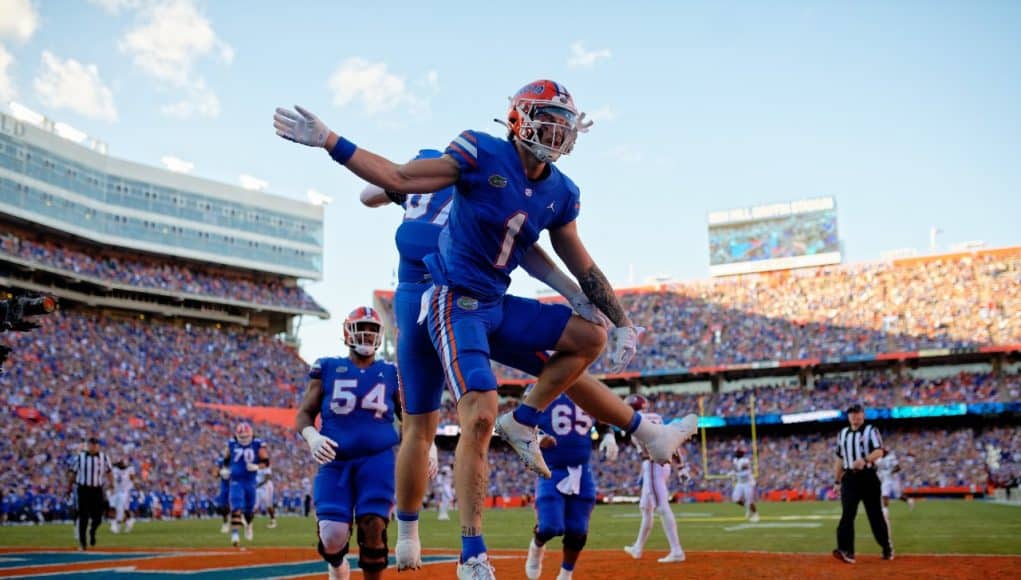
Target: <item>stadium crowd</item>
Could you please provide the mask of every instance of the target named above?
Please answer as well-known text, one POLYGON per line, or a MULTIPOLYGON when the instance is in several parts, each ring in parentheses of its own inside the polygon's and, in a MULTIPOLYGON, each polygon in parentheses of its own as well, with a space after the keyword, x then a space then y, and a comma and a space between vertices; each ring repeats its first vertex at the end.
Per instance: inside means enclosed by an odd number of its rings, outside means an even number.
MULTIPOLYGON (((846 265, 728 277, 706 281, 663 285, 656 290, 622 291, 620 297, 633 322, 646 328, 638 353, 627 371, 644 372, 755 362, 828 358, 938 348, 965 348, 983 345, 1021 343, 1021 252, 1002 255, 987 254, 895 264, 885 263, 846 265)), ((526 378, 522 373, 497 365, 497 375, 511 379, 526 378)), ((378 293, 383 311, 392 311, 387 294, 378 293)), ((599 359, 590 370, 596 373, 606 372, 605 360, 599 359)))
POLYGON ((300 287, 285 285, 282 280, 275 278, 255 279, 233 272, 219 271, 170 262, 165 259, 147 258, 137 253, 127 255, 105 247, 98 251, 85 249, 47 240, 34 240, 11 233, 0 234, 0 253, 61 271, 144 289, 152 289, 316 312, 325 310, 300 287))
MULTIPOLYGON (((0 428, 0 459, 8 467, 0 473, 5 509, 17 514, 30 505, 35 513, 66 511, 66 457, 78 451, 86 436, 99 435, 113 461, 127 457, 140 474, 138 486, 141 504, 156 498, 165 514, 178 502, 177 511, 197 512, 210 507, 218 491, 217 464, 236 419, 199 403, 295 407, 305 383, 307 366, 292 349, 271 338, 255 332, 127 318, 115 318, 65 311, 37 319, 43 327, 29 333, 5 334, 5 343, 15 349, 0 378, 0 404, 5 416, 0 428)), ((294 436, 288 430, 256 424, 256 435, 268 443, 280 493, 296 494, 296 484, 312 470, 303 454, 293 454, 294 436)))

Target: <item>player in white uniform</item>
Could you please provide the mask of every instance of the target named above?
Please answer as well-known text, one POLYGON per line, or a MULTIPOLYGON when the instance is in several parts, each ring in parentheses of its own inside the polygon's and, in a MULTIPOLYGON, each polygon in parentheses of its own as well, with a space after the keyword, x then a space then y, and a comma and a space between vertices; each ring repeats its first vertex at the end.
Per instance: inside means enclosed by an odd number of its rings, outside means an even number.
POLYGON ((453 475, 451 466, 443 466, 439 471, 435 479, 434 492, 438 508, 438 520, 450 520, 448 512, 453 502, 454 497, 453 484, 453 475))
POLYGON ((275 518, 276 508, 275 510, 274 484, 272 478, 272 468, 268 466, 260 466, 256 475, 256 499, 255 512, 267 512, 270 518, 267 528, 271 529, 277 527, 277 523, 275 518))
MULTIPOLYGON (((670 554, 657 560, 662 563, 681 562, 685 561, 685 555, 679 539, 676 520, 670 505, 670 494, 667 488, 667 483, 671 470, 671 464, 660 465, 650 461, 647 450, 634 439, 642 458, 641 471, 642 487, 639 505, 642 516, 641 524, 636 542, 632 545, 625 546, 623 550, 636 559, 640 559, 646 542, 652 530, 655 512, 659 513, 662 525, 670 547, 670 554)), ((642 395, 633 394, 628 397, 627 403, 642 414, 643 420, 662 425, 662 418, 657 414, 643 411, 648 405, 648 400, 642 395)))
POLYGON ((134 480, 135 470, 133 465, 128 464, 126 459, 122 459, 113 465, 112 472, 114 487, 110 502, 116 511, 115 519, 111 522, 111 532, 115 534, 119 533, 123 524, 126 533, 131 531, 135 522, 130 509, 131 493, 134 487, 134 480))
POLYGON ((734 487, 732 493, 732 501, 746 509, 746 518, 753 523, 758 522, 760 518, 755 501, 755 483, 751 460, 745 456, 745 451, 740 448, 735 451, 735 457, 732 464, 733 468, 730 474, 734 481, 734 487))
POLYGON ((890 450, 881 458, 877 462, 877 471, 881 484, 881 492, 883 500, 883 513, 889 524, 889 505, 891 499, 899 499, 907 503, 911 510, 914 506, 914 499, 902 495, 902 482, 899 474, 902 469, 900 465, 899 460, 894 451, 890 450))

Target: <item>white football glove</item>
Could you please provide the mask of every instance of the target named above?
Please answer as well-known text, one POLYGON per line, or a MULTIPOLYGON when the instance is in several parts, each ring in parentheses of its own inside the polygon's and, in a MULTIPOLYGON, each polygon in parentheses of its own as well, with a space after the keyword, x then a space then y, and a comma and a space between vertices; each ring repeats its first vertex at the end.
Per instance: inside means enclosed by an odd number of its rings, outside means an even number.
POLYGON ((438 472, 438 450, 434 441, 430 447, 428 454, 427 465, 427 474, 429 479, 434 479, 438 472))
POLYGON ((230 469, 225 467, 224 467, 219 470, 219 474, 222 479, 226 480, 230 478, 230 469))
POLYGON ((613 463, 617 459, 619 452, 619 447, 616 441, 615 434, 611 430, 604 434, 604 435, 599 447, 599 451, 604 453, 607 460, 613 463))
POLYGON ((576 123, 576 128, 578 133, 587 133, 590 129, 594 122, 593 120, 586 119, 586 113, 582 112, 578 117, 576 123))
POLYGON ((250 472, 255 472, 259 470, 259 465, 255 463, 247 463, 246 466, 246 470, 250 472))
POLYGON ((312 147, 323 147, 331 130, 316 116, 302 107, 295 105, 296 112, 278 107, 274 114, 274 125, 277 135, 289 140, 312 147))
POLYGON ((580 316, 586 320, 605 328, 610 328, 612 325, 611 321, 581 292, 572 296, 568 300, 573 310, 580 316))
POLYGON ((622 372, 636 355, 639 337, 644 330, 643 327, 629 326, 631 327, 618 327, 609 331, 607 346, 608 373, 613 374, 622 372))
POLYGON ((305 439, 315 460, 320 464, 326 464, 333 460, 336 456, 337 443, 331 439, 322 435, 313 427, 310 426, 303 429, 301 434, 305 439))
POLYGON ((678 476, 679 482, 683 484, 688 482, 692 477, 690 470, 687 466, 685 466, 679 469, 677 474, 678 476))

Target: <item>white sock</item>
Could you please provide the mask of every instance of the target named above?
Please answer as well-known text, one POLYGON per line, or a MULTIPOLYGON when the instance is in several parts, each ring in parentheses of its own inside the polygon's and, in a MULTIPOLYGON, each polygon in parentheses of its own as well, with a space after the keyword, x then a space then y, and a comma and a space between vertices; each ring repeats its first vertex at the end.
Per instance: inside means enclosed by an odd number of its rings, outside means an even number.
POLYGON ((637 428, 633 433, 633 437, 644 443, 647 443, 652 440, 663 426, 659 424, 652 423, 651 421, 646 421, 643 416, 637 428))
POLYGON ((398 541, 403 540, 419 540, 419 520, 409 521, 397 519, 398 527, 398 541))
POLYGON ((667 537, 670 548, 670 552, 675 554, 683 552, 680 544, 675 515, 669 507, 665 507, 660 510, 661 522, 665 533, 667 537))
POLYGON ((572 580, 573 575, 573 571, 569 571, 563 568, 561 568, 556 580, 572 580))
POLYGON ((642 516, 638 537, 634 545, 637 552, 642 552, 652 530, 654 515, 652 511, 641 510, 642 516))

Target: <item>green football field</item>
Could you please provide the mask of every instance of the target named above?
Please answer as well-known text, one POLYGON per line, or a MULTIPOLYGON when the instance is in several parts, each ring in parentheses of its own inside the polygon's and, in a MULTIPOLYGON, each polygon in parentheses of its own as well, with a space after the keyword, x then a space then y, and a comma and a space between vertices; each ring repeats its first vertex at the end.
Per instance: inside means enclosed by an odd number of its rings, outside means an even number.
MULTIPOLYGON (((678 522, 682 544, 686 551, 724 550, 729 551, 828 552, 835 547, 835 530, 840 512, 838 502, 799 502, 795 503, 762 503, 762 520, 754 525, 744 520, 743 509, 731 504, 686 504, 673 506, 678 522)), ((900 501, 892 506, 891 521, 895 546, 899 554, 1021 554, 1021 506, 957 500, 919 501, 912 512, 900 501)), ((220 519, 148 522, 139 522, 130 534, 112 535, 106 522, 100 530, 98 547, 227 547, 228 536, 219 533, 220 519)), ((588 548, 616 549, 634 541, 640 521, 637 507, 633 505, 597 506, 592 517, 588 548)), ((526 549, 535 517, 532 509, 487 510, 485 525, 487 546, 494 549, 526 549)), ((266 529, 267 518, 256 517, 255 534, 254 546, 315 546, 314 519, 289 516, 280 518, 277 529, 266 529)), ((73 547, 71 524, 35 526, 11 525, 0 527, 0 546, 73 547)), ((455 511, 450 521, 436 521, 434 512, 423 512, 421 527, 424 548, 459 548, 459 530, 455 511)), ((879 552, 871 536, 865 514, 860 510, 856 525, 858 552, 862 553, 879 552)), ((666 540, 657 520, 647 550, 666 550, 666 540)), ((390 530, 391 546, 397 532, 390 530)))

